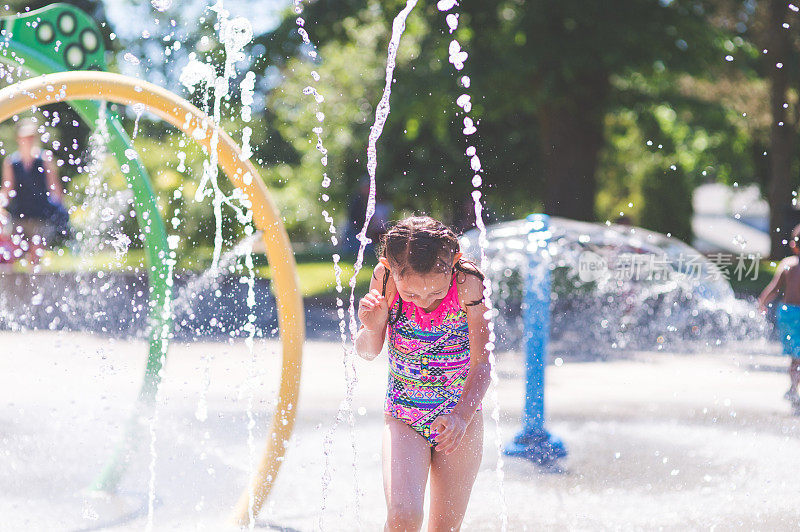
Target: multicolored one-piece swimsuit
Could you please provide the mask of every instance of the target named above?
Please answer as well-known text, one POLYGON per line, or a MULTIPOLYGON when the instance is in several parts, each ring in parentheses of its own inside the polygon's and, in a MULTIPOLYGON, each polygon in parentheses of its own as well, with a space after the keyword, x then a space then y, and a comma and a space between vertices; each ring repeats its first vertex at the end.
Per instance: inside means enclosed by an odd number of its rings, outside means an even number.
MULTIPOLYGON (((426 439, 432 448, 438 444, 433 438, 439 433, 431 431, 430 425, 439 415, 450 413, 460 398, 469 369, 470 355, 467 315, 460 305, 455 270, 450 288, 440 304, 434 311, 429 313, 412 303, 405 301, 396 293, 390 306, 388 329, 388 354, 390 367, 384 412, 405 422, 426 439)), ((384 296, 389 271, 383 281, 384 296)), ((483 409, 480 404, 475 411, 483 409)))

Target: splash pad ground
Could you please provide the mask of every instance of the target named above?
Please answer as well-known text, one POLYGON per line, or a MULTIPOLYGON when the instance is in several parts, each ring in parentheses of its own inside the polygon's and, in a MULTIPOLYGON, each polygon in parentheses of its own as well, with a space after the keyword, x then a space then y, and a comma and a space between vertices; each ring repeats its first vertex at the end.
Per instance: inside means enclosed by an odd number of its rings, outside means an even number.
MULTIPOLYGON (((731 345, 705 354, 634 352, 620 359, 601 361, 566 360, 562 366, 548 366, 548 407, 552 430, 571 446, 562 473, 547 472, 519 459, 505 459, 505 489, 510 530, 613 529, 754 529, 787 530, 799 527, 800 417, 794 417, 781 397, 788 381, 777 343, 731 345)), ((141 343, 79 333, 0 331, 0 365, 2 452, 0 512, 6 530, 83 530, 112 524, 105 530, 141 530, 145 526, 151 455, 149 442, 143 441, 115 500, 93 499, 80 493, 111 451, 136 394, 144 364, 141 343)), ((175 343, 167 360, 155 433, 155 530, 224 530, 223 525, 248 476, 247 382, 256 384, 254 456, 259 456, 277 385, 280 344, 265 340, 256 346, 255 379, 247 381, 252 364, 243 345, 236 343, 175 343), (205 388, 207 420, 199 421, 197 414, 205 388)), ((345 395, 340 343, 313 340, 307 344, 297 424, 276 484, 258 521, 259 529, 317 530, 322 496, 323 440, 345 395)), ((385 354, 372 362, 357 360, 359 381, 354 401, 361 496, 356 510, 349 430, 345 422, 338 427, 331 456, 332 476, 323 523, 325 530, 357 530, 356 511, 364 531, 381 529, 385 514, 380 468, 381 410, 387 370, 385 354)), ((464 523, 463 530, 499 530, 494 425, 486 397, 484 459, 464 523)), ((504 442, 516 430, 521 408, 522 358, 514 352, 499 355, 501 417, 504 442)))

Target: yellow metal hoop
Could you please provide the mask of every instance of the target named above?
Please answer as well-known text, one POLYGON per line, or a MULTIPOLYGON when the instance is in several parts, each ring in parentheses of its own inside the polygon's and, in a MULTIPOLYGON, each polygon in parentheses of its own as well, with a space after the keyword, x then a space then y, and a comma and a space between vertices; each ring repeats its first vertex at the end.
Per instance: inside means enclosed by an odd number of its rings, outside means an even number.
MULTIPOLYGON (((283 352, 279 397, 273 417, 265 451, 250 487, 243 492, 235 508, 234 519, 241 524, 249 524, 251 507, 253 516, 257 515, 273 484, 293 428, 296 415, 305 327, 304 311, 293 252, 279 213, 254 165, 244 157, 233 139, 218 128, 218 163, 232 183, 243 191, 252 204, 254 223, 262 232, 274 284, 283 352), (255 496, 251 504, 250 493, 255 496)), ((148 82, 113 73, 94 71, 73 71, 43 75, 0 89, 0 122, 33 107, 71 100, 104 100, 127 105, 144 104, 146 109, 177 128, 210 150, 214 125, 209 117, 185 100, 166 90, 148 82)))

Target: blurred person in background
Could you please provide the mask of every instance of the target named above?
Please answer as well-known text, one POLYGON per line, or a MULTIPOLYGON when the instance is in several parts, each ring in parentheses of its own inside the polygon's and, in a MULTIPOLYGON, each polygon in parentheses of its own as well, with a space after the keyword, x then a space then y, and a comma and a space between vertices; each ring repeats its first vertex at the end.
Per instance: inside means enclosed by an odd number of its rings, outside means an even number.
POLYGON ((32 265, 37 264, 47 243, 48 235, 52 234, 54 229, 52 221, 57 214, 65 212, 62 203, 64 192, 52 152, 42 150, 39 145, 39 135, 36 123, 31 120, 20 120, 16 129, 17 151, 5 158, 2 167, 2 182, 0 188, 0 208, 4 208, 10 215, 11 231, 15 243, 32 265))

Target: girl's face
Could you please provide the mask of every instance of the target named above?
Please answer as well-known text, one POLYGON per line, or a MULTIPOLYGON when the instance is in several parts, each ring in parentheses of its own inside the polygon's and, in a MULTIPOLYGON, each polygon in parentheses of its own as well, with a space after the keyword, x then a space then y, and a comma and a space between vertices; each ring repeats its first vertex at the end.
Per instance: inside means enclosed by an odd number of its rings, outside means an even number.
MULTIPOLYGON (((386 258, 381 257, 381 262, 390 270, 399 294, 404 300, 410 302, 423 309, 428 309, 444 298, 449 290, 452 277, 449 272, 420 274, 410 269, 402 276, 398 275, 399 267, 392 268, 386 258)), ((461 253, 457 253, 454 259, 453 264, 461 257, 461 253)))
POLYGON ((410 272, 401 277, 393 276, 398 291, 400 295, 404 300, 409 301, 421 308, 427 309, 445 297, 450 286, 450 275, 446 273, 439 273, 419 274, 414 272, 410 272))

